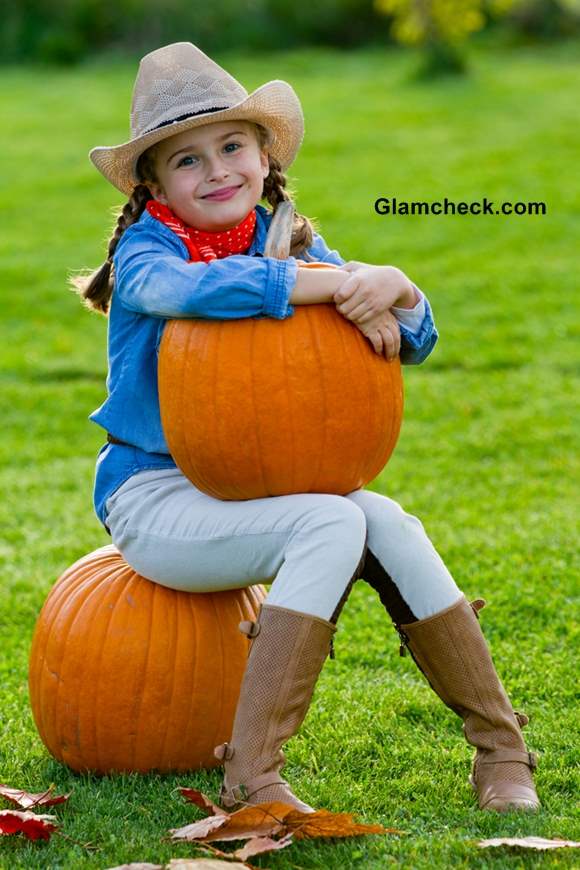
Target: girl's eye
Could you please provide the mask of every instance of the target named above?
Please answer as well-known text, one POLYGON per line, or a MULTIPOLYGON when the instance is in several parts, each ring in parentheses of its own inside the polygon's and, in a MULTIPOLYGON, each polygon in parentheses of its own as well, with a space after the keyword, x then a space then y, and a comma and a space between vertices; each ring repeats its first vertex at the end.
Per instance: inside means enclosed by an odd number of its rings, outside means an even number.
POLYGON ((233 146, 237 149, 236 150, 241 147, 240 143, 234 142, 230 142, 224 147, 226 148, 230 148, 228 147, 233 146))
POLYGON ((178 167, 185 166, 191 166, 192 162, 195 158, 191 155, 187 155, 180 159, 178 163, 178 167))

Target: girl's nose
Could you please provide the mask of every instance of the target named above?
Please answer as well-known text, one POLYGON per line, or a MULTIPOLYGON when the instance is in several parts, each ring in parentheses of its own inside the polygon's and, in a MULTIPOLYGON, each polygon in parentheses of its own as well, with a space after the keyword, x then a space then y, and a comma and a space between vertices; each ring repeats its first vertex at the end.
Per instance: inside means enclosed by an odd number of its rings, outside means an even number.
POLYGON ((207 181, 212 181, 221 180, 228 176, 228 170, 220 156, 214 158, 210 158, 208 162, 207 181))

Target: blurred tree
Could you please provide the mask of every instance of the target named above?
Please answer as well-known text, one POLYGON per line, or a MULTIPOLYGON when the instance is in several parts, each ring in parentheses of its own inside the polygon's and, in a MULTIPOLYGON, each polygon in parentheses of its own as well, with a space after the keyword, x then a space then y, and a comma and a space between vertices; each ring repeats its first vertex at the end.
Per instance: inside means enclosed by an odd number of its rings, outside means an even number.
POLYGON ((452 73, 463 73, 466 68, 466 59, 461 47, 469 35, 482 29, 486 23, 486 7, 492 7, 496 16, 505 13, 515 0, 374 0, 376 10, 392 17, 390 32, 398 42, 408 45, 420 46, 423 50, 422 61, 417 74, 421 77, 452 73))

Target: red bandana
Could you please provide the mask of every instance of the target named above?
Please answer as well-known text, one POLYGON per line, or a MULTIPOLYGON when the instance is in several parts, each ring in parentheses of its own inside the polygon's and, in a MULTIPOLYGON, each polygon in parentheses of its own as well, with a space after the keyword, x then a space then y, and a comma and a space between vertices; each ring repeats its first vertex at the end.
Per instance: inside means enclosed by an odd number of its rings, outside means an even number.
POLYGON ((220 259, 232 254, 241 253, 249 248, 253 239, 256 222, 256 210, 254 209, 236 226, 228 230, 216 232, 203 231, 187 225, 176 216, 170 208, 152 199, 147 202, 146 208, 151 215, 177 234, 187 247, 190 257, 189 262, 200 261, 209 262, 216 259, 220 259))

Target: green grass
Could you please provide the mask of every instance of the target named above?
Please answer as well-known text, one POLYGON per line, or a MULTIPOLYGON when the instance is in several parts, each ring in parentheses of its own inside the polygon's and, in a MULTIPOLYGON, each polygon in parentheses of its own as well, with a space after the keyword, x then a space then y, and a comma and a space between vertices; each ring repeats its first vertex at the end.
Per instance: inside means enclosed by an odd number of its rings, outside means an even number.
MULTIPOLYGON (((279 56, 218 58, 251 89, 272 78, 290 79, 304 103, 307 138, 291 174, 299 210, 316 219, 328 242, 347 258, 396 264, 429 295, 442 338, 427 364, 405 370, 406 416, 395 456, 371 488, 390 496, 419 517, 466 595, 484 595, 490 604, 481 621, 514 706, 532 715, 526 740, 541 756, 536 782, 544 807, 536 817, 479 813, 466 781, 471 753, 456 719, 431 692, 409 658, 399 659, 396 637, 372 589, 360 582, 344 612, 337 642, 337 660, 326 665, 304 727, 288 745, 286 775, 304 800, 406 830, 406 837, 369 837, 349 842, 299 844, 253 862, 269 868, 499 867, 573 866, 577 855, 479 851, 474 843, 484 836, 531 835, 580 839, 574 804, 578 792, 573 770, 576 731, 574 604, 578 575, 573 504, 578 467, 573 448, 578 330, 573 311, 578 266, 577 103, 580 79, 577 43, 531 50, 474 49, 472 77, 423 86, 408 78, 413 59, 403 52, 297 52, 279 56), (372 207, 377 195, 406 199, 545 200, 546 217, 378 217, 372 207)), ((4 170, 0 189, 3 323, 0 363, 3 436, 1 442, 0 781, 39 792, 51 782, 74 795, 57 813, 68 836, 99 848, 93 852, 55 836, 46 844, 9 837, 0 841, 1 868, 103 868, 135 860, 156 862, 199 853, 192 847, 160 842, 166 831, 196 817, 174 790, 186 783, 216 797, 220 772, 174 777, 145 776, 97 777, 73 775, 49 757, 35 730, 28 701, 27 666, 33 624, 57 575, 81 555, 110 541, 91 512, 94 460, 103 435, 86 417, 104 398, 106 320, 87 314, 65 286, 68 271, 99 264, 117 195, 87 162, 89 147, 125 140, 134 67, 96 65, 72 71, 3 70, 2 83, 4 170)))

